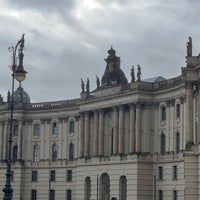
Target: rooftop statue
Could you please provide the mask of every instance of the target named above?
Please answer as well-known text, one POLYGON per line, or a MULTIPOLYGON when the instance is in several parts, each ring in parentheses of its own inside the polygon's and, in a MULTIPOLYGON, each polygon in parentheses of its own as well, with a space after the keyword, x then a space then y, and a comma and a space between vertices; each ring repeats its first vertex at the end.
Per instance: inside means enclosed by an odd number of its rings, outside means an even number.
POLYGON ((85 85, 83 79, 81 77, 81 83, 82 93, 84 93, 85 89, 85 85))
POLYGON ((141 81, 141 69, 140 65, 136 65, 138 66, 137 71, 138 69, 137 76, 137 81, 141 81))
POLYGON ((192 39, 193 38, 189 37, 189 41, 187 43, 187 57, 191 57, 192 55, 192 39))
POLYGON ((131 71, 131 83, 135 82, 135 75, 134 70, 134 66, 132 66, 131 71))

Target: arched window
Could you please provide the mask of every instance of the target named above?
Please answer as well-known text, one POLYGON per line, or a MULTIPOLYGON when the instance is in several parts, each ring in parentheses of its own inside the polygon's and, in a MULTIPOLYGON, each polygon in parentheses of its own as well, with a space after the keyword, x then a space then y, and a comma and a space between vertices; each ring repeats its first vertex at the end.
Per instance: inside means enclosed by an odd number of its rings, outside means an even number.
POLYGON ((100 200, 110 200, 110 181, 109 177, 107 173, 105 173, 101 175, 100 180, 100 200))
POLYGON ((127 198, 127 181, 126 176, 121 176, 119 180, 119 200, 126 200, 127 198))
POLYGON ((163 132, 161 136, 160 147, 161 155, 164 155, 166 150, 165 151, 166 141, 165 136, 163 132))
POLYGON ((74 147, 73 143, 70 143, 69 148, 69 161, 73 161, 74 159, 74 147))
POLYGON ((176 145, 175 150, 176 154, 178 154, 180 150, 180 135, 178 131, 176 134, 176 145))
POLYGON ((52 161, 56 161, 57 159, 57 144, 53 144, 52 147, 52 161))
POLYGON ((90 200, 91 198, 91 181, 90 177, 86 177, 85 180, 85 191, 84 200, 90 200))
POLYGON ((37 144, 34 146, 33 153, 34 151, 33 158, 34 163, 35 162, 39 162, 39 146, 37 144))
POLYGON ((74 132, 74 121, 72 119, 69 123, 69 132, 72 133, 74 132))
POLYGON ((13 162, 16 162, 18 154, 18 146, 14 146, 13 149, 13 162))

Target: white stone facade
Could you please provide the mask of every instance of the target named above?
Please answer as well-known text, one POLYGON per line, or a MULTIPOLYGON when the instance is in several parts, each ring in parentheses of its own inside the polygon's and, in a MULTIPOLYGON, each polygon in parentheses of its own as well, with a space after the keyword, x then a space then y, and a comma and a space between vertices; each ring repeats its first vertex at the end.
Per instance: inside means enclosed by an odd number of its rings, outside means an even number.
MULTIPOLYGON (((107 60, 107 70, 102 79, 102 84, 91 92, 83 88, 80 98, 71 100, 41 103, 20 103, 15 105, 14 116, 13 141, 13 162, 12 166, 13 176, 12 186, 14 190, 13 196, 14 200, 28 199, 35 200, 49 199, 49 189, 56 200, 66 199, 81 200, 117 200, 155 200, 170 199, 177 200, 200 200, 200 186, 199 182, 200 166, 200 159, 199 155, 200 149, 200 94, 199 90, 200 84, 200 56, 192 56, 190 52, 186 57, 187 66, 182 68, 182 72, 180 76, 167 80, 151 83, 143 81, 133 81, 127 84, 125 76, 120 72, 119 59, 111 47, 107 60), (119 75, 114 81, 112 71, 118 70, 119 75)), ((9 102, 0 102, 0 185, 3 190, 5 180, 7 149, 7 142, 9 131, 9 102)), ((0 192, 1 199, 4 192, 0 192)))

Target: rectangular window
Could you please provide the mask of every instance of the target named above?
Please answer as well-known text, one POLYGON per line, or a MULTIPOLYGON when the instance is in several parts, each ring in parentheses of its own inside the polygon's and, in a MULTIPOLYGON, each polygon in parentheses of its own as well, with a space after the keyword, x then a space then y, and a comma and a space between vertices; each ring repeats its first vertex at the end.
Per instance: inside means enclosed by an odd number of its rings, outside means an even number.
POLYGON ((67 200, 72 200, 72 190, 68 189, 70 190, 67 190, 67 200))
POLYGON ((173 200, 177 200, 177 191, 175 189, 173 192, 173 200))
POLYGON ((31 200, 37 200, 37 190, 31 190, 31 200))
POLYGON ((50 190, 49 195, 49 200, 55 200, 55 190, 50 190))
POLYGON ((173 180, 176 180, 177 178, 177 166, 173 166, 173 180))
POLYGON ((163 200, 163 191, 161 190, 159 190, 159 200, 163 200))
POLYGON ((163 180, 163 167, 161 165, 158 169, 158 178, 159 180, 163 180))
POLYGON ((72 170, 67 170, 67 181, 72 181, 72 170))
POLYGON ((14 128, 13 133, 14 136, 18 136, 18 125, 14 125, 13 130, 14 128))
POLYGON ((39 135, 40 133, 40 124, 34 124, 34 135, 39 135))
POLYGON ((176 118, 179 118, 180 116, 180 104, 177 104, 176 107, 176 118))
POLYGON ((70 121, 69 126, 69 131, 70 133, 74 132, 74 121, 70 121))
POLYGON ((161 107, 161 121, 165 121, 166 119, 166 107, 161 107))
POLYGON ((38 176, 37 172, 38 171, 32 171, 32 181, 37 181, 37 174, 38 176))
POLYGON ((55 172, 56 171, 52 170, 50 172, 50 181, 55 181, 55 172))
POLYGON ((53 134, 58 134, 58 123, 56 122, 55 121, 52 125, 52 130, 53 134))

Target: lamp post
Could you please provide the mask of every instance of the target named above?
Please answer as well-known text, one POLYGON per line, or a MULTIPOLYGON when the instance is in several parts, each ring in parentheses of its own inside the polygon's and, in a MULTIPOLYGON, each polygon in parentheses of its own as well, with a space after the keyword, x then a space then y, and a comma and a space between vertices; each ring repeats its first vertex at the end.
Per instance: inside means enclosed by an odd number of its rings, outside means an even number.
POLYGON ((12 190, 11 183, 11 179, 12 173, 11 169, 12 157, 11 153, 12 151, 12 140, 13 122, 13 118, 14 102, 14 98, 13 100, 14 94, 14 79, 16 79, 19 83, 21 86, 21 82, 25 79, 26 75, 27 72, 24 70, 23 65, 23 60, 24 54, 23 56, 24 40, 24 34, 23 34, 21 39, 18 42, 15 47, 9 47, 8 49, 12 54, 12 64, 11 68, 12 74, 11 73, 12 79, 11 98, 10 103, 10 119, 9 124, 10 126, 8 138, 7 160, 6 167, 6 182, 4 190, 3 188, 4 195, 3 200, 12 200, 13 188, 12 190), (18 66, 16 56, 17 48, 18 50, 18 66))

